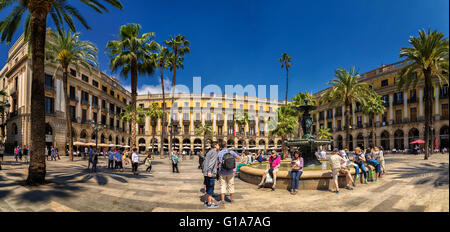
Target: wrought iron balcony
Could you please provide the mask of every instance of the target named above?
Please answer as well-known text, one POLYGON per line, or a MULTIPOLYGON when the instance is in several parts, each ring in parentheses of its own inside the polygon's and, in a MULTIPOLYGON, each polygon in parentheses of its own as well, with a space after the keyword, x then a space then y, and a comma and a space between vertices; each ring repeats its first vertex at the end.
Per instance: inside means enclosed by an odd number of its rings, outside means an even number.
POLYGON ((84 99, 82 99, 81 102, 82 105, 85 105, 90 106, 90 104, 88 100, 84 99))

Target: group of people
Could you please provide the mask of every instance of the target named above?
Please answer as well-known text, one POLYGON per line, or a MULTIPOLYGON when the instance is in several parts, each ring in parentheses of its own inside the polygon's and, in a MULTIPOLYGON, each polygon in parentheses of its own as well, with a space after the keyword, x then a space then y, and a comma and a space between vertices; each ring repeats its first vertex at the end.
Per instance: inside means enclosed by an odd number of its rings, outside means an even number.
POLYGON ((30 149, 28 146, 26 146, 22 148, 22 146, 16 146, 14 149, 14 157, 17 163, 20 159, 20 161, 25 161, 23 162, 27 163, 29 162, 28 157, 28 156, 30 149))
POLYGON ((60 158, 58 148, 54 148, 53 146, 49 147, 50 148, 46 147, 45 150, 45 154, 47 154, 47 161, 52 160, 56 161, 57 159, 60 160, 60 158))
MULTIPOLYGON (((139 159, 137 148, 133 148, 130 152, 130 149, 121 150, 109 148, 108 150, 104 149, 103 154, 106 154, 108 159, 108 169, 116 170, 122 172, 124 171, 124 166, 127 165, 131 166, 133 175, 138 175, 139 159)), ((87 153, 88 153, 88 168, 95 174, 97 170, 98 158, 100 154, 96 148, 90 148, 87 153), (89 168, 92 163, 92 169, 89 168)), ((146 170, 148 173, 149 169, 151 172, 151 162, 152 158, 150 153, 143 162, 148 166, 146 170)))
POLYGON ((339 189, 338 178, 339 174, 345 174, 346 178, 346 189, 352 190, 353 188, 349 185, 352 184, 355 188, 355 181, 360 180, 360 169, 364 177, 364 181, 361 179, 361 183, 368 184, 368 179, 373 179, 374 182, 377 182, 380 177, 386 174, 386 168, 384 156, 382 149, 378 147, 374 147, 373 149, 369 149, 363 150, 358 146, 355 150, 353 157, 353 161, 350 160, 345 149, 340 151, 336 148, 332 154, 329 158, 329 162, 331 167, 333 179, 333 183, 336 190, 333 192, 340 193, 339 189), (351 173, 351 166, 355 169, 356 176, 356 180, 353 180, 351 173), (372 168, 367 169, 366 165, 372 166, 375 172, 373 175, 372 168))

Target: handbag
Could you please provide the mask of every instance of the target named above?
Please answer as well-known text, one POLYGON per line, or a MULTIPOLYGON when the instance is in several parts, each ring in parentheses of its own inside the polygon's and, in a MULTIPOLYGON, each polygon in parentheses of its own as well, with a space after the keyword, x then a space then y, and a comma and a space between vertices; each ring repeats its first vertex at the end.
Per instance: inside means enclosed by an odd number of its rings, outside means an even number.
POLYGON ((268 174, 267 172, 266 177, 265 183, 273 183, 273 180, 269 172, 268 174))

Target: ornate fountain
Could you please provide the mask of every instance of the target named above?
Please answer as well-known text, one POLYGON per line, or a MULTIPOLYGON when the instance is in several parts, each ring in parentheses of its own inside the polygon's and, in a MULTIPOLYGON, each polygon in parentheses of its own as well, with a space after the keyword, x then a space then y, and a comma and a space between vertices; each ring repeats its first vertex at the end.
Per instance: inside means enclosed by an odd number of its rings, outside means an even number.
POLYGON ((305 98, 304 102, 305 104, 299 107, 299 111, 303 112, 302 123, 302 127, 303 135, 301 139, 295 140, 290 140, 284 143, 290 148, 294 148, 298 149, 301 153, 304 160, 304 166, 320 165, 321 163, 315 155, 318 146, 329 145, 333 143, 333 139, 317 139, 312 136, 312 125, 313 121, 311 117, 310 112, 316 109, 317 107, 309 104, 310 100, 305 98))

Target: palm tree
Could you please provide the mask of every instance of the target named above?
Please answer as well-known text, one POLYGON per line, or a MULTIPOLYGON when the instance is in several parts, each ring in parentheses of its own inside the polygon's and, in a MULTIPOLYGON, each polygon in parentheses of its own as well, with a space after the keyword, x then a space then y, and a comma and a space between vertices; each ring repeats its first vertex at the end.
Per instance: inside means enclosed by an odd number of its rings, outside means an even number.
MULTIPOLYGON (((162 118, 164 114, 163 115, 163 111, 158 105, 158 103, 153 103, 150 107, 148 111, 147 110, 146 115, 150 117, 151 121, 156 121, 161 118, 162 118)), ((155 131, 157 130, 153 130, 152 133, 152 150, 154 153, 154 145, 155 145, 153 141, 154 141, 155 135, 155 131)))
MULTIPOLYGON (((168 64, 169 60, 168 59, 169 55, 168 48, 163 46, 161 46, 154 41, 152 41, 148 46, 147 50, 151 51, 155 50, 159 51, 150 55, 155 67, 159 67, 160 71, 160 76, 162 92, 163 101, 162 108, 162 113, 161 128, 165 128, 166 116, 166 104, 165 93, 164 78, 163 71, 168 68, 168 64)), ((161 158, 163 157, 164 149, 163 150, 165 134, 166 129, 161 129, 160 153, 161 158)))
MULTIPOLYGON (((125 110, 120 113, 120 117, 122 121, 127 122, 131 122, 133 117, 133 107, 132 105, 128 105, 125 110)), ((139 105, 136 109, 136 114, 135 112, 136 117, 136 121, 137 123, 141 123, 145 122, 147 115, 147 114, 139 105)))
POLYGON ((345 130, 346 134, 345 145, 347 148, 349 145, 349 140, 351 125, 351 107, 354 102, 358 102, 362 104, 362 105, 366 104, 367 96, 375 95, 374 89, 369 88, 368 83, 358 81, 360 76, 353 66, 352 66, 349 73, 345 68, 338 68, 335 72, 336 77, 326 84, 333 85, 325 91, 322 95, 320 99, 320 104, 328 104, 332 106, 331 107, 344 105, 345 107, 344 118, 345 116, 345 130))
POLYGON ((292 58, 290 55, 289 57, 287 53, 283 53, 282 57, 278 61, 282 63, 282 68, 285 68, 287 73, 287 81, 286 92, 286 96, 285 105, 287 105, 288 94, 288 90, 289 74, 289 68, 291 67, 291 63, 290 63, 292 58))
POLYGON ((317 134, 317 138, 320 139, 327 139, 331 138, 330 128, 326 128, 323 126, 321 127, 320 127, 318 132, 317 134))
POLYGON ((425 160, 427 160, 429 156, 430 138, 432 122, 432 111, 433 81, 437 79, 440 84, 449 83, 448 79, 449 69, 449 42, 447 38, 444 38, 444 34, 434 30, 432 33, 429 28, 428 32, 421 30, 418 37, 411 37, 409 42, 413 47, 401 48, 400 57, 405 58, 406 66, 400 70, 396 79, 399 89, 408 89, 412 83, 414 89, 420 80, 424 79, 425 84, 424 88, 425 114, 425 160))
MULTIPOLYGON (((184 60, 184 55, 190 53, 190 43, 183 35, 179 35, 174 38, 171 35, 169 40, 164 41, 165 45, 169 48, 170 52, 168 56, 168 65, 171 70, 173 75, 172 84, 172 88, 171 92, 172 96, 171 105, 171 114, 172 116, 175 91, 176 77, 176 70, 179 68, 184 68, 183 62, 184 60)), ((169 155, 172 151, 172 143, 171 141, 172 133, 169 137, 169 155)))
POLYGON ((154 67, 153 62, 151 62, 150 56, 147 45, 149 44, 154 36, 154 32, 145 33, 140 36, 141 25, 133 23, 129 23, 129 24, 121 26, 119 36, 119 40, 109 41, 107 44, 106 49, 109 53, 110 61, 110 66, 113 72, 120 70, 120 74, 126 79, 130 73, 131 79, 131 104, 132 108, 131 127, 131 147, 136 147, 136 108, 137 86, 137 82, 138 74, 143 75, 152 75, 154 72, 154 67))
POLYGON ((245 138, 246 133, 245 132, 245 128, 246 126, 249 122, 249 117, 248 112, 244 112, 243 110, 241 111, 239 111, 236 116, 236 122, 238 125, 240 129, 243 133, 242 137, 243 135, 245 138))
MULTIPOLYGON (((24 15, 26 15, 25 24, 25 40, 30 41, 31 51, 31 65, 32 77, 30 129, 31 131, 31 149, 29 171, 26 183, 30 185, 45 184, 46 167, 45 160, 45 120, 44 101, 45 97, 44 82, 45 73, 44 69, 47 19, 49 14, 59 31, 65 22, 74 33, 76 30, 74 24, 73 17, 77 19, 85 28, 90 29, 86 21, 81 15, 79 11, 65 0, 2 0, 0 6, 0 12, 9 6, 12 9, 9 15, 4 20, 0 21, 0 31, 1 35, 0 40, 9 44, 18 28, 24 15)), ((81 2, 94 9, 99 13, 108 12, 107 8, 97 0, 82 0, 81 2)), ((104 0, 108 3, 117 8, 122 9, 122 5, 119 0, 104 0)))
POLYGON ((213 130, 212 126, 209 126, 203 123, 197 128, 196 127, 195 133, 196 135, 203 136, 202 151, 203 154, 205 151, 206 139, 211 137, 213 134, 213 130))
POLYGON ((63 79, 64 93, 66 117, 67 133, 69 140, 69 150, 70 160, 73 161, 73 150, 72 125, 69 100, 67 88, 68 88, 68 69, 69 65, 74 65, 78 70, 80 64, 90 71, 92 65, 97 66, 97 54, 98 50, 94 44, 88 41, 82 41, 79 39, 80 33, 73 33, 70 31, 61 31, 57 33, 50 31, 49 36, 50 37, 46 44, 46 56, 49 63, 57 63, 58 65, 57 69, 61 68, 63 72, 63 79))
POLYGON ((293 133, 297 130, 298 124, 297 118, 293 115, 292 108, 288 106, 282 106, 278 109, 277 114, 277 119, 275 120, 270 120, 269 123, 273 124, 273 128, 272 133, 273 135, 280 136, 282 139, 282 147, 283 159, 285 159, 287 155, 287 151, 286 147, 285 142, 286 137, 293 133))
MULTIPOLYGON (((308 100, 308 104, 311 105, 316 106, 318 102, 315 96, 306 91, 303 93, 299 93, 293 98, 291 104, 290 102, 289 106, 292 107, 292 112, 294 112, 294 116, 297 116, 298 118, 298 124, 301 125, 301 120, 303 113, 300 109, 301 106, 305 105, 305 100, 308 100)), ((298 135, 300 138, 301 132, 301 127, 298 127, 298 135)))
POLYGON ((380 95, 376 94, 368 97, 365 105, 362 105, 362 112, 371 119, 372 119, 372 128, 371 126, 372 142, 373 142, 372 146, 376 146, 376 137, 374 120, 373 119, 375 115, 377 115, 384 114, 385 108, 383 104, 384 102, 380 95))

